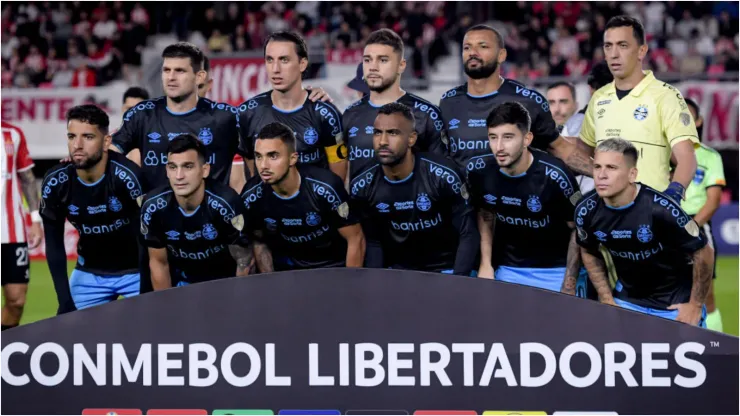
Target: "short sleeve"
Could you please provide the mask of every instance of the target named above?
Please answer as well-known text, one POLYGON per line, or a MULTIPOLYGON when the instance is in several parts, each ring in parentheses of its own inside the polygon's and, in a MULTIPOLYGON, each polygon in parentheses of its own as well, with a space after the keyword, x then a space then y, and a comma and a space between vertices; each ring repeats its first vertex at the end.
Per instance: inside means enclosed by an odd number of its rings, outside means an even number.
POLYGON ((681 93, 676 89, 671 87, 669 92, 664 94, 661 99, 659 104, 659 108, 663 132, 665 139, 671 148, 682 141, 689 140, 694 143, 695 148, 699 146, 698 134, 695 126, 695 122, 681 93))
POLYGON ((596 146, 595 130, 594 119, 594 111, 596 103, 597 96, 598 95, 594 94, 589 101, 588 108, 586 109, 585 116, 582 123, 579 135, 580 140, 592 148, 596 146))
POLYGON ((696 222, 679 207, 670 202, 666 205, 653 205, 653 226, 659 230, 661 237, 661 241, 666 247, 670 247, 686 254, 691 254, 704 247, 707 243, 706 236, 702 234, 696 222))
POLYGON ((238 153, 244 158, 250 160, 254 160, 254 143, 252 135, 250 132, 250 122, 253 115, 252 109, 258 104, 254 100, 250 100, 239 107, 237 117, 238 117, 239 139, 238 153))
POLYGON ((145 246, 152 248, 165 248, 163 234, 158 217, 161 213, 161 206, 164 201, 162 198, 156 197, 144 201, 141 208, 140 229, 145 246), (158 208, 158 201, 161 201, 158 208))
POLYGON ((705 188, 716 186, 722 187, 726 186, 726 181, 724 173, 723 164, 721 156, 717 153, 713 152, 709 161, 705 174, 705 188))
POLYGON ((320 103, 316 109, 320 120, 321 126, 319 134, 319 140, 323 148, 328 148, 344 144, 344 133, 343 129, 342 116, 338 109, 329 103, 320 103))
POLYGON ((131 109, 126 114, 125 112, 121 126, 112 136, 112 144, 118 148, 124 155, 135 149, 141 149, 142 114, 142 112, 135 109, 131 109))
POLYGON ((598 250, 600 244, 593 232, 591 225, 592 211, 596 205, 596 201, 592 194, 583 199, 575 206, 574 215, 572 218, 576 225, 577 237, 577 242, 580 246, 592 251, 598 250))
POLYGON ((22 172, 31 168, 34 167, 34 163, 30 156, 27 144, 24 133, 19 129, 17 129, 20 138, 19 143, 18 151, 16 155, 16 164, 18 172, 22 172))
POLYGON ((352 225, 359 223, 359 219, 350 206, 350 199, 348 194, 341 182, 340 178, 335 176, 330 183, 336 192, 339 202, 338 204, 328 205, 328 207, 331 212, 331 222, 337 229, 352 225))
POLYGON ((573 220, 575 212, 575 207, 581 199, 581 194, 578 182, 573 173, 567 167, 557 168, 558 174, 562 174, 564 178, 563 182, 559 182, 554 186, 557 194, 557 212, 560 213, 560 218, 561 218, 569 222, 573 220))
POLYGON ((229 187, 224 186, 218 188, 220 196, 209 192, 217 202, 212 202, 211 207, 215 203, 224 202, 228 209, 222 210, 214 210, 214 212, 226 212, 221 217, 221 221, 215 221, 217 229, 223 232, 223 240, 225 244, 245 246, 250 242, 245 231, 247 218, 241 199, 237 193, 229 187))
POLYGON ((39 212, 43 219, 54 222, 59 221, 64 221, 68 211, 68 207, 64 207, 60 198, 60 189, 63 184, 69 180, 69 175, 62 169, 58 169, 48 173, 42 182, 41 191, 41 198, 39 212))
POLYGON ((532 128, 531 128, 534 138, 532 146, 541 150, 547 150, 550 144, 556 140, 561 135, 547 106, 547 110, 538 105, 537 107, 536 114, 532 121, 532 128))
POLYGON ((427 115, 423 131, 419 132, 420 136, 417 140, 422 140, 423 146, 421 146, 423 151, 427 151, 431 153, 443 156, 447 155, 447 146, 442 137, 446 137, 445 124, 442 118, 440 109, 430 105, 433 109, 427 115))

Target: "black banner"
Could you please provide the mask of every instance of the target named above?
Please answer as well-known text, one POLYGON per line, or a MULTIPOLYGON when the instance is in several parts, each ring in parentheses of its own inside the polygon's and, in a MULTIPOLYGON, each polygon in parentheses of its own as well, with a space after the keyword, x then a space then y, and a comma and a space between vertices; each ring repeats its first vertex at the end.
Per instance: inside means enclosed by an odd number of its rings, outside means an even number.
POLYGON ((277 414, 280 409, 404 410, 410 414, 421 409, 539 411, 547 412, 584 411, 636 414, 736 414, 738 407, 738 339, 691 326, 541 290, 482 279, 406 271, 358 269, 329 269, 235 278, 147 294, 9 330, 2 335, 2 414, 74 414, 90 408, 179 409, 271 409, 277 414))

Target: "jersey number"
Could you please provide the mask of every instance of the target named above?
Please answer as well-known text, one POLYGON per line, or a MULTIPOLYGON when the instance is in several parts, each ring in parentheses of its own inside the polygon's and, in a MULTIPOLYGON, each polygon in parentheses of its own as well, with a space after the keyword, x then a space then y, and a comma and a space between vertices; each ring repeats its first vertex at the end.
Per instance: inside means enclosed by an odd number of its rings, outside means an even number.
POLYGON ((17 256, 16 263, 17 266, 27 266, 28 264, 28 248, 26 247, 18 247, 15 252, 16 256, 17 256))

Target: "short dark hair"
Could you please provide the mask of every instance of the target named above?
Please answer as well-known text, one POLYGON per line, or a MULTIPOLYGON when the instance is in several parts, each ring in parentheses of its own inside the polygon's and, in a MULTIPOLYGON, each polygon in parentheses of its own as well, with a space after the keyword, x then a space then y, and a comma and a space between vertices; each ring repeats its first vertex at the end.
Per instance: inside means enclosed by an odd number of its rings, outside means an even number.
POLYGON ((405 119, 409 120, 412 124, 412 126, 415 126, 415 118, 413 112, 410 107, 400 103, 396 102, 392 102, 382 106, 379 110, 378 114, 390 115, 395 114, 401 114, 405 119))
POLYGON ((598 90, 608 84, 612 82, 614 79, 613 75, 609 69, 606 61, 601 61, 593 66, 589 74, 587 83, 594 91, 598 90))
POLYGON ((267 45, 270 41, 279 42, 290 42, 294 44, 299 59, 304 58, 308 60, 308 49, 305 41, 302 36, 295 32, 291 31, 279 31, 273 33, 266 38, 263 49, 263 55, 266 54, 266 49, 267 45))
POLYGON ((207 159, 206 155, 207 151, 206 146, 194 135, 189 133, 177 135, 173 140, 168 143, 167 154, 178 154, 183 153, 189 150, 195 150, 198 155, 198 161, 204 165, 207 159))
POLYGON ((197 73, 199 71, 203 69, 204 53, 195 45, 188 42, 177 42, 177 43, 167 46, 162 53, 162 58, 190 58, 193 71, 197 73))
POLYGON ((697 116, 697 119, 700 115, 700 108, 697 103, 693 100, 689 98, 684 98, 685 101, 688 106, 693 108, 697 116))
POLYGON ((402 38, 397 33, 390 29, 384 28, 371 33, 365 43, 365 47, 372 44, 378 44, 392 47, 394 51, 399 53, 403 58, 404 52, 404 46, 402 38))
POLYGON ((264 126, 258 133, 257 139, 278 139, 286 145, 291 153, 295 152, 296 146, 296 138, 291 128, 284 124, 279 122, 273 122, 264 126))
POLYGON ((634 145, 629 141, 622 138, 611 138, 599 143, 595 148, 595 152, 614 152, 621 153, 630 162, 632 166, 635 166, 637 162, 639 153, 634 145))
POLYGON ((625 27, 631 27, 633 30, 633 35, 637 41, 640 46, 644 45, 646 42, 645 31, 644 27, 642 23, 639 19, 629 16, 625 15, 619 15, 611 18, 607 23, 605 27, 605 31, 612 28, 625 27))
POLYGON ((496 127, 506 124, 514 124, 521 132, 525 134, 529 132, 531 127, 531 117, 528 111, 521 103, 511 101, 513 102, 506 102, 493 109, 486 119, 486 124, 487 128, 496 127))
POLYGON ((73 107, 67 111, 66 117, 67 125, 72 120, 76 120, 88 124, 96 126, 103 134, 107 135, 109 126, 109 118, 105 111, 93 104, 86 104, 73 107))
POLYGON ((547 88, 547 92, 548 91, 555 88, 563 87, 567 87, 569 90, 574 101, 576 100, 576 91, 575 87, 572 83, 564 81, 559 81, 549 85, 547 88))
POLYGON ((125 92, 123 96, 123 100, 124 104, 128 98, 139 98, 143 100, 149 100, 149 95, 147 90, 141 87, 129 87, 125 92))
POLYGON ((203 66, 203 70, 207 72, 210 72, 210 60, 204 53, 203 57, 203 61, 202 66, 203 66))
POLYGON ((505 48, 504 38, 500 31, 491 26, 483 24, 477 24, 467 29, 465 33, 466 35, 471 32, 476 31, 488 31, 493 32, 499 44, 499 48, 505 48))

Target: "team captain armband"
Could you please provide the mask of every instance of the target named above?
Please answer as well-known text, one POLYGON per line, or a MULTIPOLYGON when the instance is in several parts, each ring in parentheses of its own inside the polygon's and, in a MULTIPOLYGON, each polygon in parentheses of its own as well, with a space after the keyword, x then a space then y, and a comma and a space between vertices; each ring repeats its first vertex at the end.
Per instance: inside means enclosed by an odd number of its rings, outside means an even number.
POLYGON ((325 147, 325 151, 329 163, 336 163, 346 159, 347 157, 347 149, 346 145, 342 143, 337 145, 325 147))

